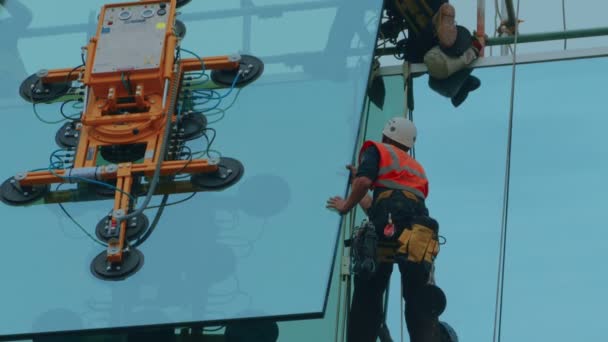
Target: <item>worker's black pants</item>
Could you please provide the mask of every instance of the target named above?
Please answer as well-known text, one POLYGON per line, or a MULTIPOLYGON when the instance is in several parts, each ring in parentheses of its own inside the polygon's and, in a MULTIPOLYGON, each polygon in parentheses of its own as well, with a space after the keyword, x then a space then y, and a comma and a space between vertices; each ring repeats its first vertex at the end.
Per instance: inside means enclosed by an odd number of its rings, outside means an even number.
MULTIPOLYGON (((348 342, 375 342, 381 325, 384 319, 383 306, 384 293, 388 285, 393 268, 393 264, 387 263, 378 264, 376 272, 372 278, 368 279, 356 276, 354 282, 354 292, 351 307, 348 330, 348 342)), ((428 280, 428 273, 421 265, 409 266, 399 265, 403 289, 403 297, 405 301, 405 318, 411 342, 440 342, 438 319, 426 313, 422 304, 416 303, 416 296, 428 280)))
MULTIPOLYGON (((383 307, 384 293, 388 286, 393 269, 393 263, 380 263, 372 277, 368 278, 355 275, 354 284, 354 292, 351 307, 348 328, 348 342, 376 342, 380 326, 384 320, 383 307)), ((424 266, 413 264, 403 265, 399 264, 399 268, 403 290, 403 297, 405 301, 405 318, 411 342, 440 342, 438 317, 433 317, 426 313, 424 304, 417 302, 417 295, 428 282, 429 272, 424 266)), ((388 220, 389 211, 397 228, 409 227, 412 217, 419 215, 429 215, 422 200, 417 201, 403 197, 400 192, 395 191, 389 198, 375 203, 370 212, 370 218, 376 227, 377 231, 380 236, 388 220)))

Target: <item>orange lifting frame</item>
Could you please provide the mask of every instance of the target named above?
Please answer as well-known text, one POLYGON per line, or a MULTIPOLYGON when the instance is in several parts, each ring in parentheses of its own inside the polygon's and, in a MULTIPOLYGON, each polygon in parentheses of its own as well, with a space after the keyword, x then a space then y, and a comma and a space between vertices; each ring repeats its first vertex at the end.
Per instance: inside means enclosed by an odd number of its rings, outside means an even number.
MULTIPOLYGON (((170 89, 178 89, 184 72, 195 71, 203 68, 211 70, 232 70, 239 67, 239 62, 233 61, 227 56, 222 56, 202 58, 203 62, 195 58, 181 60, 177 72, 174 72, 174 54, 177 44, 177 39, 173 34, 174 10, 169 11, 169 15, 160 67, 156 69, 129 71, 131 81, 135 86, 134 102, 118 104, 116 99, 130 96, 121 85, 122 71, 97 74, 92 73, 98 40, 104 21, 104 15, 107 8, 142 4, 142 1, 117 4, 105 5, 102 10, 96 35, 86 47, 87 53, 86 68, 50 70, 42 80, 43 83, 62 83, 79 79, 89 88, 81 121, 80 137, 72 170, 97 167, 97 152, 100 147, 110 145, 146 144, 146 152, 143 162, 139 164, 121 163, 114 169, 100 168, 99 177, 103 180, 117 179, 113 210, 122 210, 126 215, 131 205, 129 194, 133 185, 133 176, 138 175, 150 176, 154 174, 158 159, 163 157, 161 149, 167 116, 173 113, 171 106, 176 100, 171 96, 178 96, 179 91, 174 93, 170 89), (106 115, 114 110, 123 108, 136 108, 138 113, 128 114, 106 115)), ((179 172, 192 173, 207 173, 217 171, 218 166, 203 159, 162 161, 160 174, 164 176, 179 172)), ((19 180, 21 186, 43 185, 55 183, 69 182, 70 174, 65 170, 28 172, 23 180, 19 180)), ((114 263, 122 263, 127 221, 121 221, 119 240, 108 243, 116 252, 108 250, 107 261, 114 263)), ((150 4, 166 3, 168 1, 145 1, 150 4)), ((176 9, 176 0, 170 0, 172 9, 176 9)), ((176 118, 172 116, 171 123, 175 122, 176 118)))

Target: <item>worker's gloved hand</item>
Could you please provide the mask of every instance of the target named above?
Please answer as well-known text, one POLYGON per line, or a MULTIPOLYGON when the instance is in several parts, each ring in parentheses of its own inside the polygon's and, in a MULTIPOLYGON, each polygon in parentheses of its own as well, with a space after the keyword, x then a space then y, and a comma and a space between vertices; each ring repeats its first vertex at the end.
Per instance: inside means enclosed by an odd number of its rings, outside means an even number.
POLYGON ((477 59, 479 55, 479 51, 472 47, 466 50, 461 57, 464 63, 467 65, 471 64, 473 61, 477 59))
POLYGON ((479 56, 483 50, 485 46, 485 43, 489 38, 487 34, 485 34, 483 38, 478 35, 477 31, 473 31, 472 38, 472 48, 476 50, 477 56, 479 56))

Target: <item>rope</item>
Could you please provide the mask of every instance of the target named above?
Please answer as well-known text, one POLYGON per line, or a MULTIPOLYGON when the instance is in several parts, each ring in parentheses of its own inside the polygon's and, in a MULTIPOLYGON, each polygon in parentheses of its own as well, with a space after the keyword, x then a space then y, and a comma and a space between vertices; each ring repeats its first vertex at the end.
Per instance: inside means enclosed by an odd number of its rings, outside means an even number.
MULTIPOLYGON (((566 9, 565 0, 562 0, 562 10, 563 28, 564 32, 568 31, 567 30, 566 19, 566 9)), ((568 39, 566 37, 564 40, 564 50, 567 50, 567 43, 568 39)))
MULTIPOLYGON (((495 10, 494 23, 494 31, 493 36, 495 39, 498 35, 499 24, 498 26, 498 24, 503 22, 503 17, 499 7, 498 0, 495 0, 494 3, 495 10)), ((493 56, 493 50, 494 46, 490 46, 490 55, 493 56)))
MULTIPOLYGON (((338 294, 336 316, 335 321, 334 342, 342 341, 345 339, 344 330, 345 322, 345 318, 342 314, 344 309, 341 309, 342 299, 342 284, 345 280, 345 278, 342 274, 342 260, 345 256, 345 249, 344 242, 346 238, 346 229, 343 229, 342 237, 342 241, 340 244, 340 250, 338 264, 338 271, 339 275, 338 278, 338 294), (342 339, 339 338, 342 337, 342 339)), ((348 306, 346 303, 345 308, 348 311, 348 306)))
MULTIPOLYGON (((342 299, 342 281, 341 274, 339 275, 338 286, 338 300, 337 298, 338 303, 336 313, 335 323, 334 340, 336 342, 340 341, 339 337, 340 319, 340 312, 341 314, 340 306, 342 299)), ((342 255, 343 257, 343 242, 342 244, 341 251, 342 252, 337 255, 342 255)), ((341 265, 342 261, 340 260, 339 272, 341 273, 341 265)))
MULTIPOLYGON (((338 309, 336 315, 336 324, 334 333, 335 341, 345 341, 347 336, 347 330, 348 314, 350 307, 350 276, 340 276, 338 287, 338 309), (342 283, 347 281, 344 292, 345 292, 343 309, 340 310, 342 298, 342 283), (342 335, 339 334, 341 330, 342 335)), ((349 238, 354 230, 356 219, 356 210, 351 210, 348 216, 348 229, 343 230, 343 241, 349 238)), ((364 121, 362 139, 366 140, 371 107, 369 99, 366 102, 366 108, 364 108, 364 117, 362 118, 364 121)), ((350 258, 350 254, 345 256, 345 249, 344 244, 342 241, 339 254, 341 258, 346 257, 350 258)), ((339 272, 342 273, 342 258, 339 261, 339 272)), ((353 159, 353 165, 356 161, 356 152, 353 159)))
POLYGON ((403 284, 404 283, 400 282, 401 284, 400 289, 401 287, 400 296, 401 294, 400 301, 400 342, 404 342, 404 325, 405 317, 404 308, 405 310, 403 296, 404 293, 403 288, 403 284))
MULTIPOLYGON (((410 109, 409 104, 409 99, 410 87, 413 87, 413 82, 411 79, 411 65, 408 61, 407 73, 407 77, 405 79, 406 88, 405 95, 405 107, 408 118, 411 122, 414 122, 413 110, 410 109)), ((404 298, 403 283, 404 282, 400 281, 400 337, 400 341, 404 342, 404 329, 405 313, 404 298)), ((410 154, 415 160, 416 156, 415 149, 415 144, 410 150, 410 154)))
MULTIPOLYGON (((494 326, 493 342, 501 342, 502 315, 503 305, 504 283, 506 256, 508 219, 509 199, 510 180, 512 145, 514 110, 515 84, 516 78, 517 56, 517 43, 519 34, 518 30, 515 30, 514 44, 513 49, 513 58, 510 101, 507 148, 506 157, 505 178, 503 204, 500 245, 497 290, 496 299, 496 306, 494 326)), ((517 12, 515 20, 517 21, 519 17, 520 1, 518 0, 517 5, 517 12)))
MULTIPOLYGON (((348 333, 348 327, 351 299, 351 277, 349 272, 349 275, 345 276, 346 282, 346 291, 344 305, 344 312, 343 321, 344 319, 343 328, 343 337, 345 341, 348 333)), ((356 210, 352 210, 349 214, 349 219, 350 223, 349 226, 348 237, 352 236, 354 230, 355 224, 356 210)), ((350 260, 350 251, 348 256, 350 260)))
MULTIPOLYGON (((404 106, 408 119, 412 122, 414 122, 413 111, 409 107, 409 97, 410 87, 413 87, 413 82, 411 79, 411 64, 407 61, 407 68, 404 62, 404 80, 405 84, 404 101, 404 106)), ((415 160, 415 145, 410 150, 410 154, 415 160)))

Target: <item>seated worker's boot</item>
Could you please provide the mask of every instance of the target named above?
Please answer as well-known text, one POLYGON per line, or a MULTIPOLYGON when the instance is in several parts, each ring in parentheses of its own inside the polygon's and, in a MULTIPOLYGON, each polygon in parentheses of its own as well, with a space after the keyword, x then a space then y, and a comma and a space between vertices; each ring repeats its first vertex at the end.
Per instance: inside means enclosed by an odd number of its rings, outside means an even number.
POLYGON ((479 88, 481 84, 480 80, 477 77, 470 75, 460 89, 456 95, 451 98, 451 101, 454 107, 460 106, 467 98, 469 93, 479 88))
POLYGON ((453 46, 456 41, 457 35, 458 34, 456 26, 455 15, 455 9, 450 3, 445 3, 440 7, 438 11, 433 18, 433 21, 439 42, 439 45, 443 48, 449 48, 453 46))

